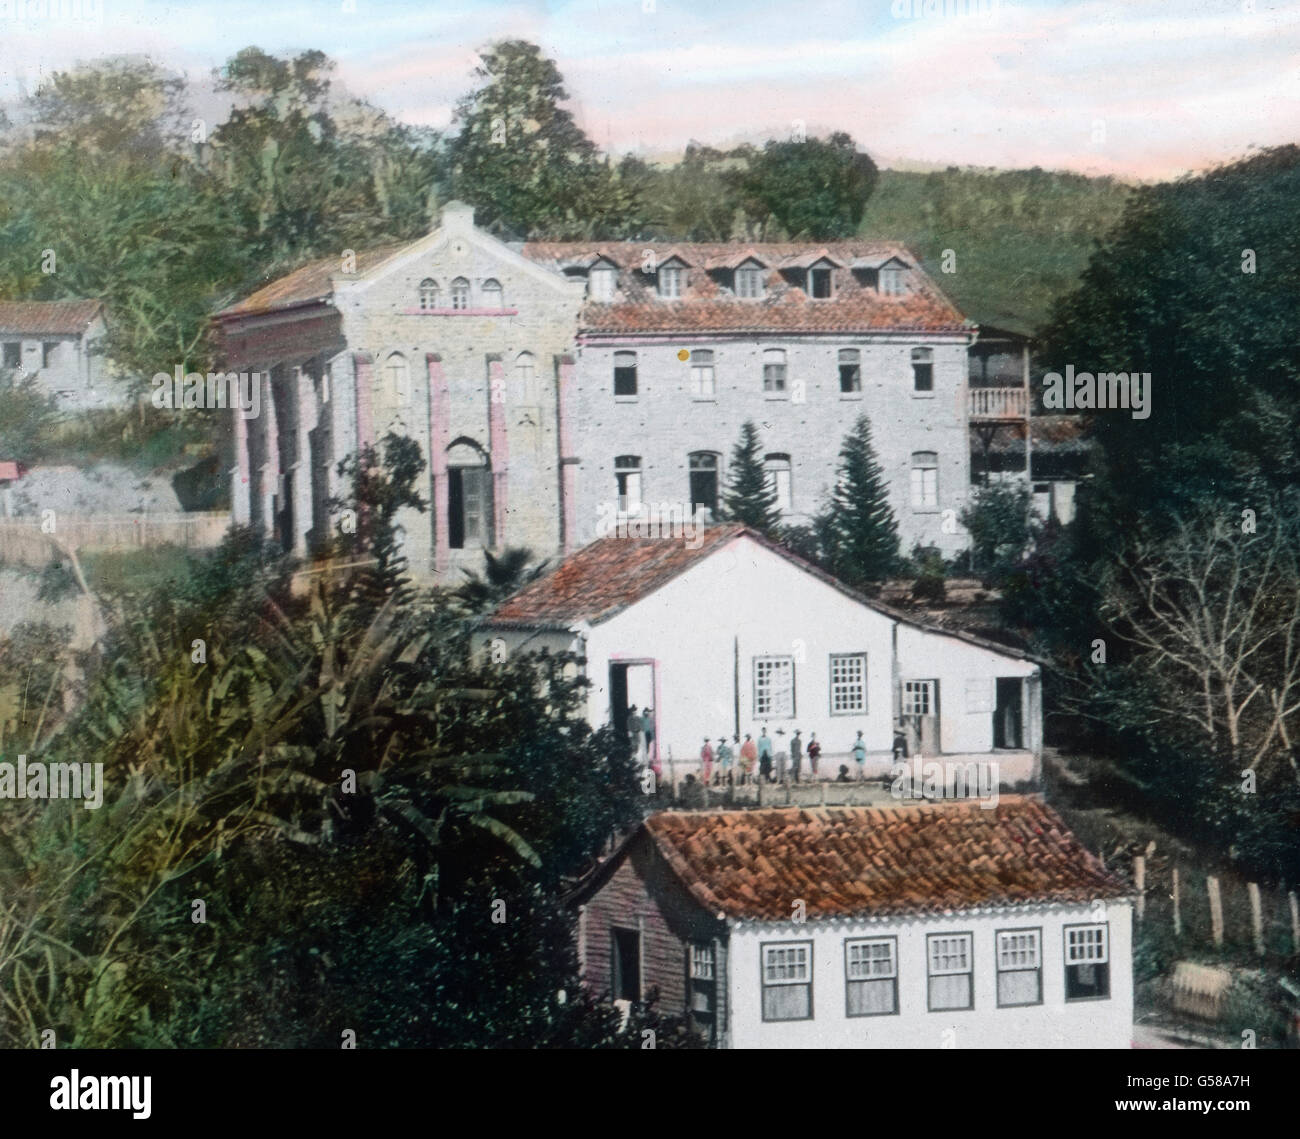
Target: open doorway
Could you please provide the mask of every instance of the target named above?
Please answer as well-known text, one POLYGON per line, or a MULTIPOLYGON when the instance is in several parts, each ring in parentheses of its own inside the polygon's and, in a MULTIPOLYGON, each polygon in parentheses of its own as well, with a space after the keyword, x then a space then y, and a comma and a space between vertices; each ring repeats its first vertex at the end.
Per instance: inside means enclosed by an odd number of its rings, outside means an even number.
POLYGON ((616 732, 627 734, 632 743, 633 753, 641 763, 654 762, 657 754, 657 725, 655 664, 651 661, 617 661, 610 664, 610 683, 611 721, 616 732))
POLYGON ((1023 749, 1023 682, 1021 678, 996 678, 996 700, 994 716, 994 748, 999 749, 1023 749))

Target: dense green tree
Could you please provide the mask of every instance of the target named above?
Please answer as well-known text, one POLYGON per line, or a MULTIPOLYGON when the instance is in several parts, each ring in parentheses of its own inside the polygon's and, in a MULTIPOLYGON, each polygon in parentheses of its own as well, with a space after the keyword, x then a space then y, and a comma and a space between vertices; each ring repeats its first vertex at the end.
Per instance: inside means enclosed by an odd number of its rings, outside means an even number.
POLYGON ((529 583, 538 579, 546 569, 547 562, 536 562, 531 550, 521 547, 508 547, 496 556, 489 550, 484 550, 484 569, 482 574, 465 569, 466 580, 454 593, 457 598, 471 613, 484 613, 529 583))
POLYGON ((743 424, 740 437, 733 449, 728 472, 728 481, 723 497, 723 515, 728 520, 740 522, 764 534, 773 534, 780 523, 780 512, 777 507, 777 493, 765 469, 761 438, 756 425, 751 419, 743 424))
POLYGON ((874 452, 870 422, 866 415, 860 415, 846 435, 841 448, 836 482, 820 529, 826 541, 826 560, 834 574, 847 584, 857 587, 870 587, 883 581, 897 569, 899 539, 896 522, 889 500, 888 486, 874 452))
POLYGON ((1027 551, 1037 531, 1030 514, 1030 490, 1024 483, 995 482, 973 489, 969 504, 962 510, 959 519, 970 535, 973 565, 978 572, 998 578, 1018 564, 1027 551))
POLYGON ((499 42, 484 50, 476 74, 484 83, 460 101, 456 115, 460 130, 449 148, 453 194, 475 205, 477 223, 526 237, 576 238, 621 236, 636 226, 637 208, 634 190, 600 154, 564 105, 568 97, 558 66, 531 43, 515 40, 499 42))
POLYGON ((746 169, 736 179, 739 199, 749 217, 759 225, 763 237, 776 237, 775 229, 791 239, 841 239, 855 236, 879 175, 872 159, 859 151, 850 135, 838 131, 825 140, 811 138, 804 141, 769 140, 761 150, 750 154, 746 169))

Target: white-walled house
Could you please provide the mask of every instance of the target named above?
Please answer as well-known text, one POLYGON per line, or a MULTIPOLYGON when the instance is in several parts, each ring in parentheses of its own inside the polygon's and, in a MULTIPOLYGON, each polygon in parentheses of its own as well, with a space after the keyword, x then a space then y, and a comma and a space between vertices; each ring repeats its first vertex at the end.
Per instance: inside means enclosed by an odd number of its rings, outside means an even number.
POLYGON ((876 807, 669 812, 652 815, 573 893, 583 983, 593 994, 617 1001, 642 1001, 656 990, 661 1011, 685 1015, 717 1046, 741 1048, 1128 1048, 1132 1026, 1131 890, 1077 842, 1054 812, 1034 796, 1006 796, 991 810, 971 802, 876 807))
POLYGON ((19 378, 33 377, 48 394, 58 395, 60 407, 69 410, 82 410, 121 404, 129 397, 126 384, 109 373, 101 350, 106 331, 103 303, 95 300, 72 301, 0 301, 0 374, 19 378))
POLYGON ((1003 786, 1036 782, 1041 745, 1040 668, 1021 652, 956 631, 927 626, 849 589, 832 577, 742 525, 721 524, 676 537, 636 538, 609 535, 590 544, 502 604, 485 622, 484 639, 502 651, 573 651, 585 659, 590 724, 624 726, 629 707, 652 708, 657 758, 672 761, 677 771, 696 763, 703 740, 768 733, 783 747, 797 727, 806 743, 814 732, 823 746, 822 775, 833 775, 862 730, 868 754, 867 775, 880 775, 890 768, 896 725, 909 737, 909 755, 996 759, 1003 786))

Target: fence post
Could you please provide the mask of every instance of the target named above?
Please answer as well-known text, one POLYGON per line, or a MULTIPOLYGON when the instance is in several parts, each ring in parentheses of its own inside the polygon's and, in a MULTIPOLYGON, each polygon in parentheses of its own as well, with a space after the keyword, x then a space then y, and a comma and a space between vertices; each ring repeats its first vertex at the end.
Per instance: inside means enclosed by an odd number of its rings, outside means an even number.
POLYGON ((1265 951, 1263 936, 1262 913, 1260 890, 1257 883, 1252 882, 1247 885, 1247 889, 1251 910, 1251 916, 1255 947, 1258 956, 1263 956, 1265 951))
POLYGON ((1210 908, 1213 938, 1216 948, 1222 948, 1224 936, 1222 903, 1219 880, 1215 877, 1207 876, 1206 885, 1210 908))
POLYGON ((1136 916, 1139 921, 1144 920, 1145 906, 1145 857, 1137 854, 1134 858, 1134 871, 1135 887, 1137 892, 1136 905, 1136 916))
POLYGON ((1180 903, 1180 877, 1178 869, 1175 865, 1172 869, 1173 924, 1175 936, 1181 936, 1182 930, 1180 903))

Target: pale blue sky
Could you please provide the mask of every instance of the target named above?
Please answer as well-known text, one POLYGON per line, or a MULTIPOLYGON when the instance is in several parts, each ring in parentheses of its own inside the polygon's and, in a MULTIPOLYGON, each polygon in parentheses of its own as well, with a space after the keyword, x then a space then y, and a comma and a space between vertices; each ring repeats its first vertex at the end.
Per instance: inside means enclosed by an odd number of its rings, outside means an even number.
POLYGON ((173 67, 201 76, 249 43, 274 51, 317 47, 337 59, 342 83, 407 121, 445 127, 456 98, 470 85, 474 49, 500 37, 530 38, 560 62, 581 123, 601 146, 653 154, 678 149, 691 138, 721 144, 787 133, 798 119, 813 133, 843 128, 883 161, 1050 167, 1161 178, 1300 137, 1300 6, 1275 0, 1064 0, 993 4, 991 15, 964 15, 966 0, 927 4, 925 0, 836 0, 784 3, 756 0, 172 0, 44 0, 0 0, 0 98, 13 98, 20 78, 32 87, 43 72, 108 52, 146 53, 173 67))

